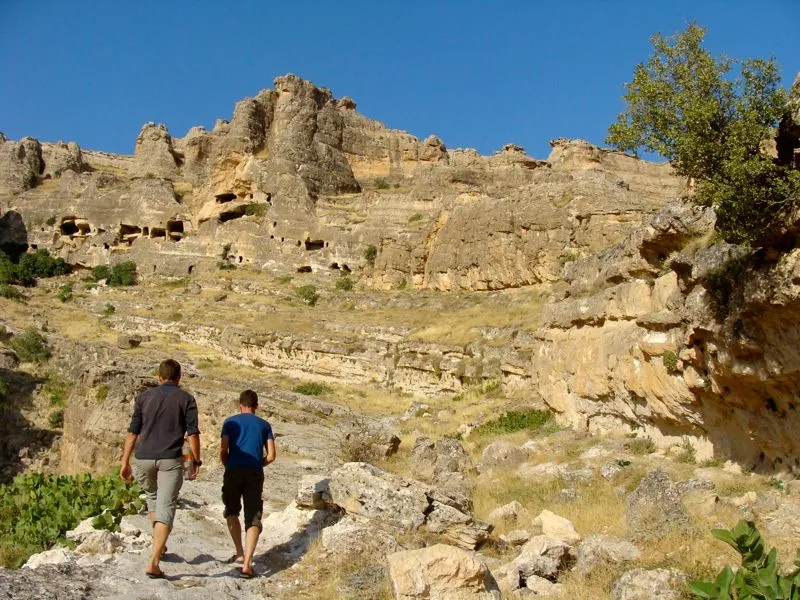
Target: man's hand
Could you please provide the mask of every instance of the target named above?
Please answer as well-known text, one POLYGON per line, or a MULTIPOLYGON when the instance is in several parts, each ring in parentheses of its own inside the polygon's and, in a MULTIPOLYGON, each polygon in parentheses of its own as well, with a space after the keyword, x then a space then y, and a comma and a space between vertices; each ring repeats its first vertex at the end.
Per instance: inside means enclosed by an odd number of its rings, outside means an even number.
POLYGON ((122 463, 120 469, 120 478, 126 483, 131 483, 133 479, 132 475, 132 471, 131 467, 129 463, 122 463))

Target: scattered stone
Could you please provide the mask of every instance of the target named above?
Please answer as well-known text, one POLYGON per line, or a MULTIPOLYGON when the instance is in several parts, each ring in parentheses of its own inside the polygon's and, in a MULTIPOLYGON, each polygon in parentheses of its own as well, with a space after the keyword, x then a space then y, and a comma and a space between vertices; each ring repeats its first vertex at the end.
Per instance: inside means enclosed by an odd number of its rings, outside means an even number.
POLYGON ((522 587, 526 587, 525 583, 528 578, 535 575, 552 581, 556 580, 559 574, 572 566, 574 559, 569 545, 563 541, 543 535, 539 535, 532 538, 523 546, 518 557, 507 566, 509 588, 513 590, 522 587))
POLYGON ((227 293, 223 292, 219 292, 219 293, 214 294, 213 299, 214 302, 220 302, 226 300, 228 296, 227 293))
POLYGON ((390 533, 378 527, 376 523, 367 524, 357 522, 348 516, 333 525, 322 530, 322 545, 325 551, 338 557, 349 556, 381 556, 402 550, 401 547, 390 533))
POLYGON ((132 334, 120 334, 117 339, 117 346, 122 349, 131 349, 136 348, 141 345, 143 339, 140 335, 132 334))
POLYGON ((713 491, 716 487, 715 483, 712 480, 704 478, 696 478, 677 483, 676 488, 678 494, 682 496, 693 491, 702 490, 713 491))
POLYGON ((306 508, 320 509, 328 507, 332 504, 329 488, 329 481, 327 477, 312 475, 303 476, 298 485, 298 490, 296 498, 296 502, 299 507, 306 508))
POLYGON ((522 506, 523 505, 516 500, 502 506, 498 507, 491 511, 487 518, 490 523, 498 523, 515 524, 520 522, 529 521, 531 516, 527 509, 522 506))
POLYGON ((29 569, 36 569, 43 566, 52 565, 62 565, 72 563, 77 559, 76 555, 67 549, 61 547, 57 547, 40 553, 35 554, 29 557, 23 567, 29 569))
POLYGON ((12 370, 16 368, 19 364, 19 360, 16 354, 10 348, 0 347, 0 369, 12 370))
POLYGON ((784 488, 787 494, 791 496, 800 496, 800 480, 795 479, 789 481, 784 484, 784 488))
POLYGON ((531 539, 532 535, 528 530, 512 530, 500 536, 500 540, 506 545, 514 547, 523 545, 531 539))
POLYGON ((73 530, 67 531, 65 535, 66 539, 73 541, 79 544, 83 542, 88 537, 98 531, 92 524, 94 518, 90 517, 80 522, 73 530))
POLYGON ((592 534, 580 543, 577 549, 577 555, 576 568, 581 575, 585 577, 598 566, 604 563, 618 564, 635 560, 640 557, 641 552, 636 545, 622 538, 599 534, 592 534))
POLYGON ((396 600, 411 600, 425 598, 447 600, 456 600, 460 598, 468 598, 478 600, 499 600, 500 595, 488 570, 473 552, 442 544, 416 550, 402 551, 387 556, 390 583, 396 600))
POLYGON ((580 541, 581 537, 576 531, 572 522, 548 510, 543 510, 535 519, 533 525, 534 529, 540 533, 551 538, 559 539, 570 545, 572 545, 580 541))
POLYGON ((525 457, 525 453, 517 446, 506 440, 498 440, 488 445, 482 453, 478 469, 482 472, 496 467, 511 468, 516 467, 524 461, 525 457))
POLYGON ((578 492, 573 488, 562 488, 559 492, 555 499, 557 502, 564 503, 568 503, 572 502, 578 498, 578 492))
POLYGON ((627 498, 627 516, 629 535, 634 538, 641 539, 650 539, 662 537, 670 531, 687 526, 689 522, 689 516, 682 502, 676 487, 665 472, 659 468, 648 473, 642 480, 639 485, 627 498))
POLYGON ((687 574, 675 569, 656 569, 650 570, 636 569, 625 573, 612 585, 611 596, 613 600, 679 600, 683 597, 682 593, 687 581, 687 574))
POLYGON ((77 547, 75 551, 79 554, 91 554, 95 555, 100 554, 112 554, 123 546, 123 539, 117 534, 104 530, 100 530, 86 535, 81 543, 77 547))
POLYGON ((604 479, 609 480, 613 479, 616 475, 623 471, 623 467, 615 462, 610 462, 602 466, 600 470, 600 474, 604 479))
POLYGON ((541 479, 542 477, 561 478, 566 478, 567 474, 567 470, 564 466, 552 462, 548 462, 539 464, 533 464, 526 462, 519 466, 517 473, 521 478, 535 480, 541 479))

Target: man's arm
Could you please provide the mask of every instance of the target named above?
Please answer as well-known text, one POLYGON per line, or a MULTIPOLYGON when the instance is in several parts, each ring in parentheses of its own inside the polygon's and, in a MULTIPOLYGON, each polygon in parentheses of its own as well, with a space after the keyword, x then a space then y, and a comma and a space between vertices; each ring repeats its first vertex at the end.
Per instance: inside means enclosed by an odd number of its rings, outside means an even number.
POLYGON ((128 432, 125 438, 123 452, 120 465, 120 478, 127 483, 132 482, 132 471, 130 463, 130 460, 138 435, 134 433, 128 432))
POLYGON ((221 435, 220 455, 220 459, 224 466, 226 464, 229 454, 229 436, 225 435, 221 435))
POLYGON ((275 444, 274 439, 271 438, 267 440, 265 445, 267 452, 263 460, 263 465, 265 466, 273 462, 276 458, 276 448, 275 444))
POLYGON ((199 433, 187 435, 192 456, 194 462, 201 462, 200 447, 200 437, 199 433))

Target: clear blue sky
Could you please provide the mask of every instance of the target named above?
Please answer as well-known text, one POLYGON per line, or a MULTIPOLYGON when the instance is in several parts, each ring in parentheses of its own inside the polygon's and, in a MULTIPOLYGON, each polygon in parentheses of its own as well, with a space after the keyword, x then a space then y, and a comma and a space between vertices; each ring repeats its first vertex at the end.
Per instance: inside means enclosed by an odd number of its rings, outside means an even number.
POLYGON ((473 147, 488 155, 508 143, 521 144, 533 157, 546 158, 551 137, 578 137, 602 144, 607 127, 621 107, 622 84, 631 78, 634 65, 650 55, 649 35, 655 32, 674 33, 693 19, 708 27, 707 46, 714 52, 740 57, 776 56, 788 88, 800 68, 800 2, 796 0, 636 0, 484 1, 389 0, 317 2, 297 0, 210 1, 190 0, 0 0, 0 130, 13 139, 28 135, 47 141, 72 140, 87 148, 131 154, 140 126, 148 121, 164 122, 174 136, 183 136, 192 125, 212 126, 216 118, 230 118, 235 101, 272 86, 273 77, 291 72, 331 89, 336 97, 351 96, 363 114, 423 138, 434 133, 450 148, 473 147))

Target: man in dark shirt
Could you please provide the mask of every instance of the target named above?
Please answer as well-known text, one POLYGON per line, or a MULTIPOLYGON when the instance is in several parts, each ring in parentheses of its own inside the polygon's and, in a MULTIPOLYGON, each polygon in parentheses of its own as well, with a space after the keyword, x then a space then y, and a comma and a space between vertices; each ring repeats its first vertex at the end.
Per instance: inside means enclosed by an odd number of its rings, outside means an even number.
POLYGON ((254 414, 258 406, 257 393, 251 390, 246 390, 240 394, 239 403, 240 414, 227 418, 222 426, 220 458, 225 467, 222 492, 225 518, 236 550, 233 561, 242 562, 241 577, 250 578, 254 575, 251 563, 262 527, 261 521, 263 509, 262 496, 264 477, 263 467, 274 461, 277 456, 271 424, 254 414), (244 549, 242 542, 242 527, 238 517, 244 504, 245 540, 244 549))
POLYGON ((161 578, 165 576, 159 565, 161 557, 166 551, 166 543, 173 524, 178 494, 183 482, 184 472, 182 449, 184 438, 188 436, 193 461, 188 475, 192 480, 201 464, 197 406, 194 397, 180 388, 181 368, 178 362, 170 359, 162 362, 159 367, 159 386, 141 393, 135 400, 134 411, 125 441, 120 470, 120 477, 128 483, 135 477, 146 493, 149 517, 153 525, 153 544, 151 558, 146 570, 146 575, 151 578, 161 578), (136 447, 134 467, 132 470, 130 461, 134 446, 136 447))

